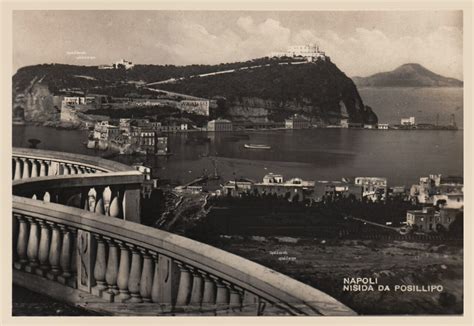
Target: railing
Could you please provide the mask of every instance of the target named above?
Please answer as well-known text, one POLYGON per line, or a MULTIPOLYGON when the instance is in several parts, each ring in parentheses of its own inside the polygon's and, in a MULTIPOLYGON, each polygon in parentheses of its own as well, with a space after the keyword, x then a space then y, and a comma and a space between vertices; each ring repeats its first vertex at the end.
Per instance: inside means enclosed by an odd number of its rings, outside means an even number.
MULTIPOLYGON (((87 175, 58 175, 31 177, 14 181, 13 195, 13 257, 14 275, 25 280, 21 285, 30 287, 30 280, 39 278, 49 285, 40 287, 46 292, 60 286, 60 292, 75 291, 82 293, 78 298, 82 298, 86 294, 98 302, 94 309, 121 314, 125 307, 135 315, 186 314, 276 315, 354 315, 353 311, 327 294, 265 267, 224 251, 190 239, 121 219, 113 218, 113 211, 119 206, 121 189, 137 184, 140 176, 131 171, 110 172, 114 169, 106 169, 72 160, 73 164, 93 168, 104 173, 87 175), (89 187, 111 194, 107 199, 104 194, 91 206, 89 187), (98 214, 97 205, 101 200, 104 213, 108 210, 109 214, 98 214), (71 200, 71 194, 80 195, 78 201, 71 200), (49 200, 44 200, 46 192, 41 189, 48 189, 49 200)), ((89 302, 88 307, 92 309, 93 305, 89 302)))
POLYGON ((103 215, 115 217, 140 223, 140 190, 145 176, 141 173, 126 165, 98 158, 75 154, 49 151, 14 148, 13 153, 13 194, 16 195, 80 208, 103 215))

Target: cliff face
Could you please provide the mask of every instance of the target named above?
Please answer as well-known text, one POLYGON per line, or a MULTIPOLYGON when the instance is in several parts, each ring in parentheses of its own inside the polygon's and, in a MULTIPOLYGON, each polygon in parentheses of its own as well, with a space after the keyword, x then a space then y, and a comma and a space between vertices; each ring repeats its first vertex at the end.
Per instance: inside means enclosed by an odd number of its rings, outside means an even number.
POLYGON ((266 118, 279 121, 295 113, 300 113, 314 120, 329 123, 338 123, 342 115, 340 101, 345 105, 350 122, 369 123, 377 123, 377 117, 370 107, 365 106, 353 82, 331 62, 319 61, 313 64, 283 65, 277 64, 259 68, 237 71, 233 73, 186 79, 173 84, 163 84, 158 87, 166 90, 208 98, 212 98, 217 96, 226 98, 226 115, 235 118, 262 119, 266 118))

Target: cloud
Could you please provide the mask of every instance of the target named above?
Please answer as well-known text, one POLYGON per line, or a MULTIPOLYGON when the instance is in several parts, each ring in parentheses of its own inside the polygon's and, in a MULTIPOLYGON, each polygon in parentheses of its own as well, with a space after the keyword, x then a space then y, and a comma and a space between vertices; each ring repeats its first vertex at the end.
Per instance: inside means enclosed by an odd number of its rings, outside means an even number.
POLYGON ((332 30, 317 31, 309 29, 291 30, 281 24, 278 20, 268 19, 258 22, 249 16, 242 16, 227 28, 213 33, 202 25, 183 21, 175 21, 169 25, 168 30, 169 40, 155 44, 157 48, 165 52, 168 62, 178 64, 206 64, 244 60, 268 55, 273 51, 285 50, 288 45, 297 44, 317 43, 348 76, 365 76, 375 73, 394 69, 398 66, 410 62, 419 63, 437 73, 462 79, 462 31, 456 27, 442 26, 421 37, 410 36, 396 37, 391 37, 378 29, 357 28, 350 33, 343 36, 332 30))

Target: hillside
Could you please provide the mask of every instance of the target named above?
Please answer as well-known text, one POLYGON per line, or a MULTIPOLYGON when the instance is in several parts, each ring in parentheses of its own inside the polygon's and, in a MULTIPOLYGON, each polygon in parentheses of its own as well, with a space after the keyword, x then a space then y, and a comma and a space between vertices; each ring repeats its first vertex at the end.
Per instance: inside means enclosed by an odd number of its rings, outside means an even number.
POLYGON ((270 119, 278 122, 294 113, 299 113, 323 122, 337 123, 341 116, 341 102, 343 103, 352 122, 360 122, 373 123, 377 122, 377 117, 370 108, 364 105, 354 84, 336 65, 328 61, 319 61, 313 64, 289 65, 272 65, 255 69, 238 71, 234 73, 187 79, 174 83, 158 85, 160 89, 207 98, 222 97, 226 98, 225 115, 234 119, 252 118, 254 120, 270 119))
POLYGON ((459 80, 442 76, 432 72, 419 64, 409 63, 401 66, 392 71, 379 73, 366 77, 353 77, 354 83, 358 86, 387 87, 463 87, 463 82, 459 80))
POLYGON ((61 96, 68 94, 100 94, 119 97, 155 97, 157 93, 147 88, 145 84, 171 78, 186 77, 173 84, 161 84, 156 87, 161 89, 218 100, 218 116, 228 117, 235 120, 256 121, 280 121, 295 113, 301 113, 316 122, 337 123, 341 116, 341 105, 346 108, 350 121, 376 123, 377 117, 370 108, 364 105, 353 82, 330 61, 319 61, 313 64, 284 65, 278 64, 290 59, 279 59, 261 58, 250 61, 216 65, 171 66, 167 65, 138 65, 128 70, 101 70, 93 66, 78 66, 57 64, 39 65, 21 68, 13 77, 13 98, 16 106, 24 106, 26 119, 32 121, 45 120, 53 112, 57 112, 61 96), (258 68, 241 70, 232 73, 194 78, 187 78, 194 75, 245 67, 262 66, 258 68))

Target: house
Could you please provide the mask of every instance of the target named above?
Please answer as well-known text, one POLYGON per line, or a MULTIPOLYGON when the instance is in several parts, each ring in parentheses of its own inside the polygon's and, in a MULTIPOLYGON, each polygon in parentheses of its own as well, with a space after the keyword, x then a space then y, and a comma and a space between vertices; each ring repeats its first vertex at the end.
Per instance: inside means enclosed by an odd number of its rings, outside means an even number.
POLYGON ((415 117, 411 117, 407 118, 402 118, 401 121, 400 125, 401 124, 403 126, 414 126, 416 124, 415 121, 415 117))
POLYGON ((379 177, 356 177, 354 183, 356 185, 362 187, 362 196, 373 201, 385 200, 387 195, 387 179, 379 177))
POLYGON ((314 191, 314 181, 306 181, 299 178, 292 178, 285 182, 282 175, 270 173, 264 176, 262 183, 256 183, 252 185, 252 192, 262 195, 275 195, 278 197, 282 197, 292 201, 301 201, 308 198, 312 198, 314 191))
POLYGON ((288 129, 308 129, 310 126, 310 121, 301 115, 295 114, 293 116, 288 119, 285 120, 285 128, 288 129))
POLYGON ((233 126, 231 121, 226 119, 216 119, 208 122, 207 126, 207 130, 210 131, 218 132, 231 131, 233 130, 233 126))
POLYGON ((441 230, 441 229, 448 230, 451 224, 455 220, 457 215, 461 212, 461 210, 448 208, 443 208, 438 211, 436 211, 434 207, 424 207, 420 210, 411 210, 407 211, 406 224, 412 228, 417 231, 426 232, 437 232, 441 230))

